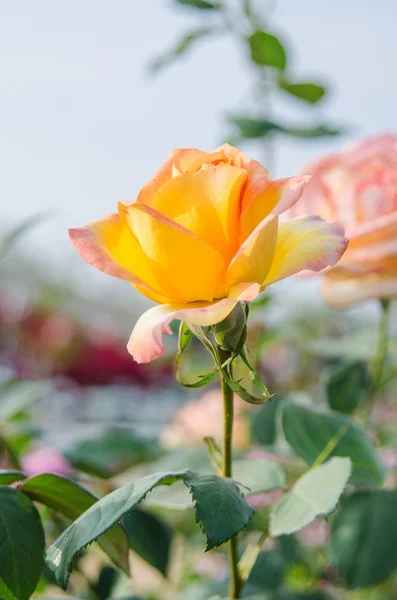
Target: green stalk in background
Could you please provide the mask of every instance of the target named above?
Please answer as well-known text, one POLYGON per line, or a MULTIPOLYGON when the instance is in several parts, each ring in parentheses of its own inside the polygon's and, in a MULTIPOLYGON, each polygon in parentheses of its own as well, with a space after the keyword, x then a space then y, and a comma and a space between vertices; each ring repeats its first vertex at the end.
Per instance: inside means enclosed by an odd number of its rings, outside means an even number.
POLYGON ((373 364, 372 379, 372 384, 367 404, 366 425, 370 421, 371 415, 373 410, 377 395, 381 387, 384 370, 387 354, 389 337, 388 332, 390 311, 391 303, 390 299, 380 299, 381 315, 379 323, 378 338, 378 342, 377 349, 373 364))

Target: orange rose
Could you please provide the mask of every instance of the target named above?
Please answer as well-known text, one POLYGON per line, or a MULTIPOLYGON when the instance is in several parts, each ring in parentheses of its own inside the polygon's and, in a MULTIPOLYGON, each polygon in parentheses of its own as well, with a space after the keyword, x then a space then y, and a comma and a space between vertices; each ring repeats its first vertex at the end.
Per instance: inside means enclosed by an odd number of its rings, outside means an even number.
POLYGON ((130 338, 128 349, 138 362, 148 362, 164 353, 162 333, 171 333, 169 325, 174 318, 196 325, 207 326, 222 321, 240 301, 250 301, 268 285, 304 269, 319 270, 338 261, 346 246, 343 230, 339 225, 326 223, 315 217, 296 218, 280 224, 277 216, 293 205, 301 195, 307 176, 270 181, 268 171, 256 161, 250 160, 238 150, 226 144, 209 154, 195 149, 177 149, 140 192, 135 202, 119 202, 119 212, 80 228, 70 230, 71 240, 81 255, 87 262, 106 273, 127 280, 144 295, 161 305, 146 312, 139 320, 130 338))
POLYGON ((307 167, 307 171, 312 174, 312 178, 306 187, 301 200, 291 211, 295 216, 311 213, 320 214, 323 218, 337 221, 345 227, 346 235, 349 239, 349 246, 338 265, 325 271, 322 292, 327 302, 333 306, 343 308, 368 299, 389 298, 397 294, 397 138, 391 135, 383 135, 367 139, 343 153, 327 157, 307 167))

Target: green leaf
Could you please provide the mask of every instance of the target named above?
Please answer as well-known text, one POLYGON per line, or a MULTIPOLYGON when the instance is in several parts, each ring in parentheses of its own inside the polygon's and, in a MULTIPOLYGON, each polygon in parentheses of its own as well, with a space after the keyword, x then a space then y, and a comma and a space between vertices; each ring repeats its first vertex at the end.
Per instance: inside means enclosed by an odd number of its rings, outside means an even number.
POLYGON ((133 466, 150 461, 158 455, 158 449, 155 443, 151 440, 141 438, 122 428, 115 428, 101 434, 98 438, 81 441, 71 450, 65 453, 67 457, 73 465, 85 467, 84 470, 91 471, 105 478, 119 473, 133 466))
POLYGON ((249 370, 249 374, 254 386, 259 390, 263 396, 271 401, 272 396, 266 386, 262 381, 258 373, 254 367, 253 367, 248 358, 246 349, 247 348, 243 347, 240 353, 241 358, 249 370))
POLYGON ((222 468, 223 460, 222 451, 213 437, 205 437, 204 442, 207 446, 208 451, 211 463, 216 470, 220 471, 222 468))
POLYGON ((0 469, 0 486, 8 485, 17 481, 20 481, 26 478, 26 476, 23 472, 16 470, 6 470, 0 469))
POLYGON ((258 119, 246 117, 229 117, 229 121, 239 129, 239 135, 241 139, 254 139, 267 136, 270 133, 283 131, 281 127, 275 123, 266 119, 258 119))
POLYGON ((215 340, 218 346, 227 351, 239 354, 238 349, 239 348, 244 346, 247 334, 247 312, 245 307, 239 302, 227 317, 214 326, 214 332, 215 340))
POLYGON ((308 139, 326 137, 339 135, 341 132, 341 130, 327 125, 320 124, 315 126, 299 128, 295 127, 281 127, 282 132, 293 137, 308 139))
POLYGON ((162 54, 152 60, 149 65, 149 69, 152 73, 156 73, 176 60, 192 47, 198 41, 216 32, 218 30, 214 27, 206 27, 191 31, 182 37, 173 48, 163 52, 162 54))
POLYGON ((182 321, 181 320, 179 331, 178 347, 177 362, 180 357, 191 341, 193 337, 193 333, 190 329, 188 324, 182 321))
MULTIPOLYGON (((224 363, 221 362, 217 347, 209 335, 205 333, 201 327, 190 325, 191 329, 196 336, 204 345, 211 354, 218 369, 230 388, 248 403, 256 405, 261 405, 268 401, 271 397, 265 385, 259 381, 261 389, 261 396, 257 396, 249 392, 233 379, 230 372, 230 361, 234 358, 232 354, 230 359, 224 363)), ((241 349, 241 357, 244 358, 243 353, 241 349)))
POLYGON ((0 596, 1 600, 27 600, 34 591, 41 575, 44 562, 44 551, 45 543, 44 534, 39 514, 31 500, 14 488, 2 486, 0 490, 0 596))
MULTIPOLYGON (((59 512, 72 519, 76 519, 98 501, 97 497, 79 484, 63 476, 48 473, 35 476, 28 479, 20 485, 19 489, 33 500, 41 503, 59 512)), ((128 559, 129 545, 126 532, 120 525, 116 525, 109 531, 97 540, 99 544, 117 566, 129 575, 129 563, 128 559)))
POLYGON ((248 40, 251 51, 251 58, 257 65, 274 67, 283 70, 286 68, 287 60, 285 48, 277 37, 269 33, 262 31, 256 31, 248 40))
POLYGON ((152 489, 159 485, 169 485, 180 479, 189 487, 195 504, 196 519, 207 539, 207 550, 224 543, 247 525, 254 510, 248 505, 240 494, 236 485, 231 481, 215 475, 201 475, 189 470, 171 473, 160 473, 149 475, 114 491, 97 502, 68 527, 47 551, 47 563, 55 575, 58 583, 63 589, 67 586, 72 562, 77 553, 107 531, 141 502, 152 489))
POLYGON ((188 6, 200 9, 207 10, 212 10, 220 8, 219 4, 210 2, 206 0, 175 0, 177 3, 188 6))
POLYGON ((270 135, 277 133, 300 138, 307 138, 307 139, 338 135, 341 131, 323 124, 307 127, 295 127, 274 122, 267 119, 244 117, 231 117, 227 120, 237 127, 239 131, 238 134, 240 139, 250 139, 265 138, 270 135))
POLYGON ((326 88, 320 85, 311 83, 291 83, 285 80, 286 79, 281 79, 278 83, 279 88, 294 96, 307 102, 311 104, 315 104, 321 100, 324 96, 326 92, 326 88))
POLYGON ((351 483, 369 486, 378 486, 382 484, 385 474, 385 470, 373 444, 363 429, 346 415, 335 412, 326 412, 312 406, 305 406, 292 401, 286 401, 282 413, 282 421, 285 437, 296 454, 304 459, 309 465, 320 464, 329 457, 334 456, 350 457, 352 464, 351 483))
POLYGON ((138 554, 142 558, 165 576, 167 575, 172 537, 172 531, 168 525, 156 516, 139 508, 135 508, 133 511, 123 517, 122 523, 128 534, 130 548, 138 554))
POLYGON ((332 522, 330 548, 331 558, 340 575, 350 588, 357 588, 376 584, 389 576, 397 566, 397 553, 396 549, 397 531, 397 492, 393 490, 380 490, 378 491, 361 491, 342 499, 332 522))
POLYGON ((260 552, 252 569, 248 578, 245 589, 245 594, 253 594, 262 590, 275 591, 280 587, 283 581, 286 568, 286 563, 282 556, 278 550, 273 550, 275 551, 260 552))
POLYGON ((329 369, 326 375, 325 384, 327 398, 328 402, 332 409, 346 413, 350 413, 354 411, 362 401, 367 399, 371 386, 371 379, 367 363, 360 360, 349 360, 341 363, 329 369))
POLYGON ((276 536, 294 533, 314 521, 315 517, 328 515, 334 509, 339 498, 343 491, 351 473, 351 459, 335 457, 323 465, 310 470, 297 480, 291 491, 283 496, 273 507, 270 514, 270 520, 269 531, 271 536, 276 536))
POLYGON ((190 382, 190 383, 183 379, 179 372, 177 372, 176 376, 179 383, 185 387, 190 388, 197 388, 202 387, 206 385, 211 382, 218 373, 217 371, 213 371, 204 375, 200 375, 198 381, 194 382, 190 382))
POLYGON ((119 572, 111 566, 105 564, 100 570, 98 577, 95 583, 91 583, 91 588, 93 593, 95 594, 96 600, 107 600, 111 595, 118 582, 119 578, 119 572))
POLYGON ((207 550, 211 549, 222 544, 239 533, 248 523, 254 511, 245 501, 234 482, 217 475, 209 474, 200 474, 190 471, 181 478, 190 489, 192 496, 195 501, 196 519, 207 539, 207 550))
POLYGON ((84 455, 79 453, 78 449, 72 449, 64 452, 64 454, 68 461, 72 464, 74 468, 78 470, 101 479, 108 479, 113 476, 113 472, 111 468, 101 461, 97 461, 94 457, 84 455))
POLYGON ((182 321, 179 328, 178 349, 176 356, 176 377, 179 383, 185 387, 192 388, 201 387, 208 384, 218 373, 217 371, 212 372, 205 375, 200 375, 198 382, 186 382, 181 374, 181 362, 183 353, 190 343, 194 335, 188 324, 182 321))
POLYGON ((286 473, 283 467, 275 461, 263 458, 257 459, 241 459, 233 462, 233 479, 237 482, 241 483, 249 489, 249 492, 244 492, 248 495, 269 492, 276 489, 285 488, 287 481, 286 473))
POLYGON ((11 420, 17 416, 17 415, 45 397, 48 393, 50 389, 48 382, 38 381, 32 381, 27 380, 23 381, 14 382, 8 386, 1 396, 0 415, 0 422, 6 422, 11 420))
MULTIPOLYGON (((231 379, 230 373, 225 370, 222 373, 227 382, 229 387, 241 398, 250 404, 257 405, 261 405, 270 400, 270 395, 266 395, 266 392, 264 392, 259 396, 252 394, 246 389, 237 382, 231 379)), ((266 391, 268 390, 265 388, 266 391)))
POLYGON ((264 446, 266 446, 274 444, 276 437, 276 415, 280 401, 282 401, 282 397, 277 394, 272 400, 273 401, 267 403, 260 407, 258 411, 254 414, 251 427, 253 438, 258 442, 264 446))

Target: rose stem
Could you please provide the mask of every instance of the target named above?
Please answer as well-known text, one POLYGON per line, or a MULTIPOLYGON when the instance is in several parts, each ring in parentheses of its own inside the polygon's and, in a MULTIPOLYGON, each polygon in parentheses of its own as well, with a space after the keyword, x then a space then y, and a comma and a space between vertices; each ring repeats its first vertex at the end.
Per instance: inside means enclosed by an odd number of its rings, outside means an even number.
MULTIPOLYGON (((232 477, 232 441, 234 410, 234 404, 233 391, 221 375, 221 381, 223 398, 224 412, 224 431, 223 454, 223 477, 232 477)), ((237 538, 234 537, 229 540, 228 545, 229 560, 231 576, 230 580, 229 597, 235 599, 240 598, 241 586, 241 580, 239 575, 238 566, 237 538)), ((219 348, 219 354, 221 362, 224 363, 231 354, 219 348)))

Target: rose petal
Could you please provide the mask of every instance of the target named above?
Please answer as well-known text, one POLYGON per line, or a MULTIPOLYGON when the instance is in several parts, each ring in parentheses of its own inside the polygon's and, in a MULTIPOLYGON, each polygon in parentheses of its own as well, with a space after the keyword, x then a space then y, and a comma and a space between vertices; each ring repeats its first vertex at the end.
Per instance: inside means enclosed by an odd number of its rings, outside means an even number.
POLYGON ((241 244, 259 224, 270 214, 279 215, 284 212, 297 202, 301 196, 305 185, 309 180, 311 176, 301 176, 291 178, 269 181, 264 189, 260 190, 260 183, 257 190, 254 185, 254 188, 251 192, 251 198, 248 202, 244 201, 240 222, 240 242, 241 244))
POLYGON ((397 212, 386 214, 367 222, 361 223, 349 228, 346 233, 354 248, 365 245, 376 243, 383 240, 397 236, 397 212))
MULTIPOLYGON (((183 172, 194 173, 208 165, 214 166, 218 164, 231 165, 237 166, 246 169, 249 161, 245 154, 236 148, 226 143, 209 153, 202 153, 194 160, 190 164, 183 172)), ((187 165, 186 160, 184 165, 187 165)))
POLYGON ((246 166, 248 173, 248 180, 242 203, 242 211, 244 211, 259 194, 263 192, 268 188, 270 175, 268 170, 256 160, 247 161, 246 166))
POLYGON ((225 271, 225 263, 221 255, 203 239, 147 205, 135 203, 127 206, 120 203, 120 211, 124 216, 131 232, 135 236, 150 262, 150 267, 155 277, 160 283, 162 292, 178 302, 212 301, 217 287, 225 271))
POLYGON ((226 285, 228 287, 240 282, 251 281, 255 281, 261 285, 264 281, 273 261, 276 248, 278 232, 278 217, 271 215, 264 219, 256 229, 252 232, 239 249, 232 261, 226 274, 226 285))
POLYGON ((206 326, 218 323, 228 316, 236 304, 240 301, 250 301, 258 294, 259 284, 246 284, 235 287, 231 292, 232 296, 212 303, 197 302, 186 304, 168 304, 154 307, 143 314, 136 324, 130 338, 127 348, 130 353, 139 364, 149 362, 164 354, 165 350, 162 344, 162 334, 172 334, 170 326, 171 321, 175 319, 182 320, 194 325, 206 326))
POLYGON ((155 193, 169 180, 173 177, 173 168, 176 167, 177 171, 182 172, 186 172, 187 169, 192 161, 193 161, 199 156, 207 154, 200 150, 193 148, 189 149, 175 149, 170 156, 162 165, 156 173, 143 187, 140 191, 137 198, 137 202, 150 205, 155 193))
POLYGON ((294 218, 279 224, 278 239, 273 263, 264 282, 264 286, 304 270, 320 271, 326 267, 335 265, 347 247, 347 241, 344 236, 344 229, 338 224, 325 222, 321 218, 312 216, 294 218))
POLYGON ((137 242, 123 222, 118 214, 113 214, 88 224, 82 227, 69 229, 70 239, 82 258, 88 263, 104 273, 127 281, 138 287, 142 294, 157 302, 168 302, 171 298, 162 294, 159 290, 159 286, 150 269, 147 258, 137 242))
POLYGON ((234 166, 215 166, 190 174, 183 174, 165 183, 156 194, 151 203, 153 208, 182 226, 198 235, 218 251, 228 262, 237 248, 239 208, 241 191, 246 179, 246 171, 234 166))
POLYGON ((397 138, 391 134, 386 133, 370 137, 362 141, 351 146, 342 159, 346 161, 346 164, 353 165, 359 163, 375 156, 384 155, 397 157, 397 138))

